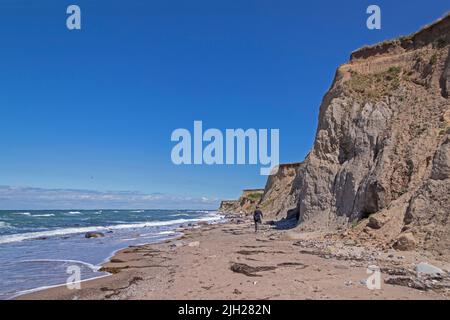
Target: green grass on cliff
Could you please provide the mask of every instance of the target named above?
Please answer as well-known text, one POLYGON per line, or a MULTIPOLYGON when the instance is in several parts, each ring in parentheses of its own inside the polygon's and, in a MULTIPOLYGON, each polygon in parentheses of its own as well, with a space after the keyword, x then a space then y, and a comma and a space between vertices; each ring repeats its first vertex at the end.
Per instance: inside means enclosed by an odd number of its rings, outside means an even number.
POLYGON ((386 71, 373 74, 360 74, 354 71, 350 71, 352 77, 344 83, 344 90, 349 94, 355 94, 368 99, 378 99, 385 96, 390 95, 391 92, 399 88, 401 79, 402 69, 398 67, 391 67, 386 71))
POLYGON ((263 194, 261 193, 251 193, 247 195, 247 198, 253 201, 259 201, 262 197, 263 194))

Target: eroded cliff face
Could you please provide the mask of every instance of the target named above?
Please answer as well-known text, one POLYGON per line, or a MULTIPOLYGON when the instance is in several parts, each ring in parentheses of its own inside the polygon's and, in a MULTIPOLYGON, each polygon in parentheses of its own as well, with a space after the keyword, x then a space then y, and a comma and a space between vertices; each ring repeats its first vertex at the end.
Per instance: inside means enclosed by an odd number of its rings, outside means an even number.
POLYGON ((334 81, 320 108, 319 123, 313 148, 296 175, 294 183, 298 197, 297 205, 299 212, 301 230, 316 229, 330 230, 357 221, 363 220, 368 222, 349 231, 346 236, 353 235, 361 241, 395 244, 396 239, 406 233, 412 236, 416 245, 446 254, 450 253, 450 225, 448 221, 450 209, 449 151, 450 117, 450 15, 408 37, 361 49, 353 53, 350 62, 338 68, 334 81))
POLYGON ((246 189, 248 190, 243 190, 241 195, 238 200, 232 200, 222 201, 218 212, 224 213, 235 214, 243 214, 247 215, 252 214, 256 207, 260 202, 264 192, 264 189, 246 189))
POLYGON ((302 163, 293 163, 291 164, 281 164, 276 174, 269 177, 266 184, 265 189, 258 189, 244 190, 238 200, 232 200, 222 201, 219 210, 222 213, 238 213, 248 215, 253 213, 258 205, 263 212, 265 218, 276 219, 280 219, 288 217, 296 218, 297 214, 297 205, 299 197, 298 187, 294 182, 302 163))
POLYGON ((222 200, 219 209, 217 210, 221 213, 227 213, 225 214, 232 213, 237 213, 240 211, 239 206, 239 201, 237 200, 222 200))
POLYGON ((444 18, 410 36, 363 48, 352 53, 350 61, 338 68, 333 84, 323 99, 320 109, 318 127, 313 148, 302 164, 281 165, 277 175, 269 177, 260 202, 246 202, 243 197, 229 207, 233 211, 250 213, 258 203, 267 215, 278 218, 292 217, 299 218, 297 231, 338 231, 335 236, 382 248, 395 248, 399 250, 423 250, 450 259, 450 28, 450 14, 444 18))
POLYGON ((296 216, 297 211, 296 209, 299 197, 298 188, 294 181, 303 163, 293 163, 291 164, 284 164, 280 165, 276 175, 269 176, 267 181, 261 201, 259 205, 266 216, 273 218, 279 218, 292 217, 296 216))

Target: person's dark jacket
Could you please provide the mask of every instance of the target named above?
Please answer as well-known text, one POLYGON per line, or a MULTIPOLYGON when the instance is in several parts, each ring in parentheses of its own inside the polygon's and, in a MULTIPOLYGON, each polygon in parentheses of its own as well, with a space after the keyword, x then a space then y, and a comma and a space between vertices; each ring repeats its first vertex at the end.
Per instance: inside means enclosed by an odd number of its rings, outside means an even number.
POLYGON ((254 211, 254 215, 253 215, 255 223, 256 222, 261 222, 263 217, 263 214, 261 210, 257 209, 254 211))

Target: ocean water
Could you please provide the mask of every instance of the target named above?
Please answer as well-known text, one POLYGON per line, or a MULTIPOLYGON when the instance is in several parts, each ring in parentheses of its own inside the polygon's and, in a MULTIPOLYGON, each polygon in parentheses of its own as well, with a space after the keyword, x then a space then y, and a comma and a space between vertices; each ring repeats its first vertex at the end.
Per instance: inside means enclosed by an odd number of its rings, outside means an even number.
POLYGON ((80 210, 6 211, 2 210, 0 214, 0 299, 8 299, 20 294, 32 291, 37 289, 66 283, 67 278, 71 275, 68 271, 69 266, 79 266, 81 273, 81 279, 84 280, 108 275, 98 271, 100 264, 106 261, 117 250, 133 245, 158 242, 177 236, 176 228, 180 226, 201 221, 218 222, 223 218, 213 211, 177 210, 80 210), (106 237, 86 239, 84 235, 90 231, 98 231, 103 233, 106 237))

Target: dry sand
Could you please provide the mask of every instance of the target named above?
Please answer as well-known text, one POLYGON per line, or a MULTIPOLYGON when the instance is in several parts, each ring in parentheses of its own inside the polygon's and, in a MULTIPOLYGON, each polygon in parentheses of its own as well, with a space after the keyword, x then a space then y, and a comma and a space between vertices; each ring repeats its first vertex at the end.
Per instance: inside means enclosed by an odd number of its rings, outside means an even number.
MULTIPOLYGON (((369 276, 366 272, 369 265, 374 263, 371 259, 376 256, 375 263, 388 265, 398 268, 402 265, 410 265, 408 258, 390 252, 379 256, 357 247, 327 242, 296 241, 285 231, 274 230, 265 225, 260 233, 255 234, 250 220, 239 222, 203 226, 184 230, 184 236, 164 243, 132 247, 120 251, 103 267, 113 274, 103 278, 82 282, 80 290, 70 290, 63 286, 47 289, 18 297, 18 299, 270 299, 445 299, 449 297, 444 292, 422 291, 406 287, 386 284, 382 281, 380 290, 369 290, 364 281, 369 276), (345 259, 333 253, 344 250, 354 255, 347 254, 345 259), (370 257, 367 261, 355 257, 370 257)), ((382 272, 382 279, 389 276, 382 272)))

